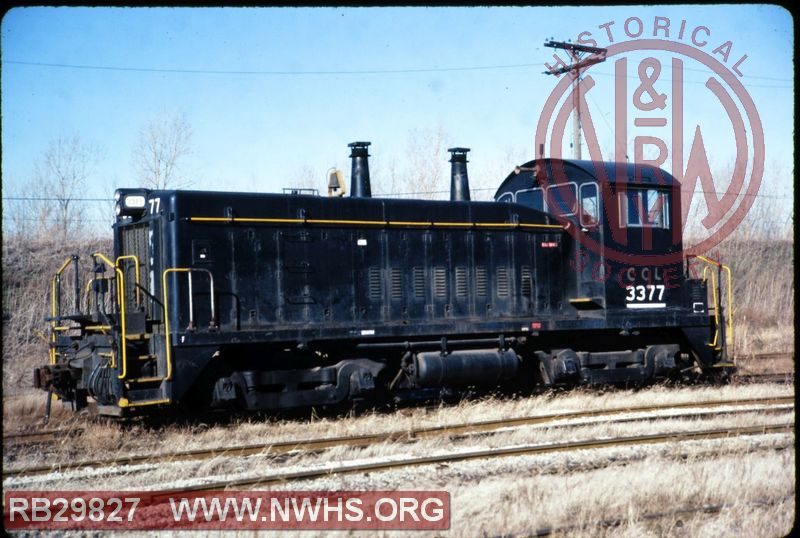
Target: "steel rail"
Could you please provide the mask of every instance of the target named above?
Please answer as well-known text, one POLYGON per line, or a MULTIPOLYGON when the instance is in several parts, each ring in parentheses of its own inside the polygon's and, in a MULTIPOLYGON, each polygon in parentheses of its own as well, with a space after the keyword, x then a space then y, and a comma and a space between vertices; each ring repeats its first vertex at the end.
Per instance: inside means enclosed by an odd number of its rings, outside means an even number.
POLYGON ((200 491, 214 491, 240 487, 251 487, 328 477, 334 475, 361 473, 436 464, 451 463, 481 459, 540 454, 573 450, 580 450, 676 442, 725 438, 740 436, 790 432, 794 431, 794 422, 774 425, 761 425, 735 428, 687 431, 593 440, 487 449, 450 454, 346 465, 333 468, 324 468, 249 477, 238 479, 201 484, 154 492, 148 497, 151 501, 181 493, 200 491))
POLYGON ((757 383, 759 382, 789 384, 794 382, 794 373, 750 373, 746 374, 738 374, 732 377, 732 383, 757 383))
POLYGON ((776 360, 788 358, 789 359, 794 360, 794 352, 769 352, 771 353, 749 354, 742 354, 735 357, 734 361, 762 360, 776 360))
MULTIPOLYGON (((373 434, 300 440, 192 450, 161 454, 133 455, 110 459, 72 462, 3 470, 3 477, 28 476, 57 471, 72 471, 88 468, 126 466, 157 461, 163 462, 210 459, 216 457, 243 457, 269 451, 269 455, 278 455, 300 450, 310 452, 343 446, 363 447, 385 442, 409 442, 437 436, 467 436, 507 428, 544 424, 557 421, 584 418, 611 417, 615 415, 675 409, 757 405, 787 405, 786 411, 793 406, 794 396, 730 400, 725 400, 628 407, 539 415, 438 426, 373 434)), ((698 417, 700 413, 631 418, 614 421, 624 422, 698 417)), ((717 412, 713 415, 730 414, 735 411, 717 412)), ((755 410, 742 410, 738 412, 751 412, 755 410)), ((588 423, 582 423, 574 426, 582 426, 588 423)), ((564 427, 573 426, 566 423, 564 427)))
POLYGON ((85 430, 82 428, 76 428, 68 429, 46 430, 42 431, 26 432, 3 434, 3 442, 28 442, 32 443, 37 442, 48 442, 54 440, 60 436, 72 436, 81 434, 85 430))

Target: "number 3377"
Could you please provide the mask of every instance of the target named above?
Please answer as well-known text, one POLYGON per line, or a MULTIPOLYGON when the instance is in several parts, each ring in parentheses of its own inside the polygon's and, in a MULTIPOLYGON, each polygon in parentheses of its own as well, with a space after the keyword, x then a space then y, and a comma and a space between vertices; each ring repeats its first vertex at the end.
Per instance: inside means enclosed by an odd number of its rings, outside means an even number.
POLYGON ((664 295, 665 285, 637 285, 635 286, 627 286, 626 288, 627 292, 626 301, 630 302, 654 301, 653 300, 661 301, 664 295))

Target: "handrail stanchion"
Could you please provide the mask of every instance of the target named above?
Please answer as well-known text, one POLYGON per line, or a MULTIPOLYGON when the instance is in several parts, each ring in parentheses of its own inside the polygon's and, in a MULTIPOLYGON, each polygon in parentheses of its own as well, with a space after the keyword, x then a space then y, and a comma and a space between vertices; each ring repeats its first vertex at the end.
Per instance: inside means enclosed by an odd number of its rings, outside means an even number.
POLYGON ((114 266, 119 268, 119 262, 122 260, 129 259, 133 260, 134 264, 135 272, 135 280, 136 304, 137 308, 141 306, 141 299, 140 276, 140 264, 137 255, 123 255, 116 258, 114 266))
MULTIPOLYGON (((198 268, 183 268, 176 267, 165 269, 162 274, 162 287, 165 337, 165 347, 167 374, 164 380, 170 380, 172 376, 171 336, 170 332, 169 313, 168 275, 171 273, 188 273, 190 284, 191 282, 191 272, 203 272, 208 274, 210 282, 210 297, 211 317, 210 328, 215 328, 217 325, 215 303, 214 297, 215 293, 213 275, 210 270, 198 268)), ((190 290, 190 327, 194 324, 192 296, 193 294, 190 290)))
POLYGON ((55 345, 57 340, 56 333, 60 328, 58 326, 58 321, 61 311, 61 289, 60 285, 61 279, 61 275, 66 269, 78 256, 71 256, 62 264, 53 277, 51 285, 51 338, 50 359, 50 364, 56 364, 57 358, 57 354, 55 349, 55 345))
MULTIPOLYGON (((719 349, 726 347, 725 344, 729 339, 731 344, 731 352, 735 343, 733 324, 732 272, 729 266, 715 260, 702 256, 698 255, 695 257, 709 265, 704 266, 703 276, 703 280, 707 280, 706 273, 714 265, 717 269, 717 278, 715 279, 713 270, 711 271, 712 279, 712 287, 714 299, 715 311, 715 318, 717 329, 712 347, 719 349), (722 270, 727 274, 727 332, 724 326, 726 322, 724 315, 722 315, 722 324, 719 319, 722 309, 722 270), (717 340, 721 331, 722 333, 722 341, 717 348, 717 340)), ((733 355, 732 351, 729 355, 733 355)))
POLYGON ((124 296, 124 274, 111 260, 101 253, 96 253, 92 255, 99 258, 110 267, 114 269, 117 276, 117 303, 120 310, 121 354, 121 362, 122 370, 117 379, 124 379, 127 375, 127 345, 126 322, 126 314, 124 296))

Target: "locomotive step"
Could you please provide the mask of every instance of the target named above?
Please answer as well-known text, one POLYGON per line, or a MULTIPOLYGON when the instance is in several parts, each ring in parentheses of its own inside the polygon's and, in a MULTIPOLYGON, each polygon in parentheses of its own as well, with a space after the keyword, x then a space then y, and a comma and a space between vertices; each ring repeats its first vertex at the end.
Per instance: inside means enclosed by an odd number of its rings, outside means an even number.
POLYGON ((145 406, 152 405, 163 405, 171 403, 171 400, 167 398, 156 399, 146 400, 141 400, 129 401, 126 397, 119 400, 118 404, 120 408, 133 407, 145 406))
POLYGON ((126 380, 129 384, 143 384, 163 381, 166 378, 159 376, 155 376, 153 377, 146 377, 130 379, 126 380))
POLYGON ((131 388, 127 390, 124 398, 127 403, 131 405, 137 405, 141 402, 155 401, 165 399, 165 395, 160 385, 158 386, 146 386, 138 387, 135 389, 131 388))
POLYGON ((151 335, 148 333, 138 333, 134 334, 126 334, 126 339, 129 340, 141 340, 150 339, 151 335))

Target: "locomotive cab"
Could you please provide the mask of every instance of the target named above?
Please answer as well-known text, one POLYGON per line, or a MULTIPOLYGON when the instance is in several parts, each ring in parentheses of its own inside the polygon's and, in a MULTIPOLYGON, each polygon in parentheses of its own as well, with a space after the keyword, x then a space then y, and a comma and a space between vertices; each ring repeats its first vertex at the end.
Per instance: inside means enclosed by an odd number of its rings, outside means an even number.
MULTIPOLYGON (((585 320, 597 319, 607 328, 618 328, 618 336, 648 336, 647 342, 680 342, 680 355, 692 356, 703 366, 727 364, 725 340, 725 321, 721 306, 722 289, 715 289, 714 300, 709 308, 707 279, 690 278, 692 259, 684 256, 682 237, 681 193, 679 182, 667 172, 654 166, 625 163, 540 159, 518 166, 502 183, 495 196, 496 201, 524 205, 550 214, 563 223, 571 241, 571 250, 568 254, 566 297, 575 318, 585 320)), ((714 271, 722 268, 707 258, 698 257, 702 263, 710 263, 714 271)), ((618 347, 619 343, 607 341, 606 348, 618 347)), ((719 286, 721 279, 713 279, 713 284, 719 286)))

